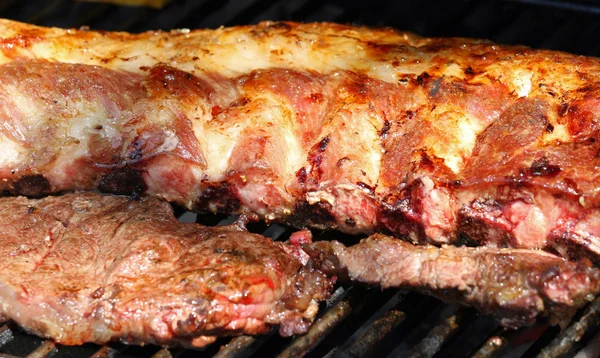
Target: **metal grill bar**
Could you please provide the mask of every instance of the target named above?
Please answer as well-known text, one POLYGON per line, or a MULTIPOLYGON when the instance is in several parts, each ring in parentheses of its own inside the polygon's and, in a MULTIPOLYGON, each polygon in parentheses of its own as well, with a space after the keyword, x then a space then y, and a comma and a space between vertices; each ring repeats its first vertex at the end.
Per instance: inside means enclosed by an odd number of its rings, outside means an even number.
POLYGON ((492 336, 482 345, 478 351, 473 354, 472 358, 488 358, 495 357, 500 350, 508 343, 503 337, 496 336, 492 336))
POLYGON ((12 355, 6 354, 2 354, 2 356, 0 357, 5 358, 20 358, 20 357, 12 355))
POLYGON ((251 347, 257 342, 256 338, 249 336, 241 336, 233 339, 226 345, 221 348, 220 351, 212 358, 235 358, 243 356, 248 356, 254 352, 251 352, 251 347))
POLYGON ((275 329, 264 335, 254 337, 250 336, 241 336, 233 338, 227 344, 222 346, 218 352, 212 358, 233 358, 250 357, 262 346, 272 339, 277 339, 277 332, 275 329))
POLYGON ((109 12, 113 8, 109 5, 100 4, 99 6, 93 6, 90 10, 85 12, 73 20, 73 27, 79 28, 80 27, 95 23, 100 19, 106 17, 109 12))
POLYGON ((246 23, 251 23, 255 22, 256 17, 258 17, 268 9, 273 6, 273 1, 267 0, 258 0, 250 6, 242 11, 239 11, 237 16, 235 16, 229 20, 228 25, 234 25, 246 23))
POLYGON ((447 318, 456 312, 456 307, 442 304, 437 300, 429 297, 425 297, 414 294, 408 294, 404 306, 409 306, 404 311, 410 313, 398 331, 399 337, 388 357, 406 357, 410 355, 414 346, 420 343, 434 328, 442 323, 447 318))
POLYGON ((64 5, 65 1, 66 0, 54 0, 49 2, 47 6, 40 10, 34 13, 28 20, 28 22, 34 23, 38 23, 39 22, 44 18, 49 16, 57 11, 64 5))
POLYGON ((97 351, 93 354, 92 354, 90 358, 107 358, 111 357, 117 353, 117 351, 107 346, 103 346, 97 351))
POLYGON ((13 340, 14 336, 11 329, 8 327, 9 326, 5 324, 0 327, 0 348, 4 346, 4 345, 12 340, 13 340))
POLYGON ((512 0, 512 1, 534 5, 540 6, 544 6, 557 9, 562 10, 574 11, 586 14, 596 14, 600 15, 600 7, 589 3, 589 2, 566 1, 552 0, 512 0))
POLYGON ((291 20, 300 20, 308 18, 318 11, 321 6, 322 6, 323 2, 322 0, 308 0, 303 6, 291 12, 291 20))
POLYGON ((279 355, 279 358, 292 358, 302 356, 313 349, 337 326, 351 313, 358 297, 354 292, 349 292, 346 296, 332 307, 319 319, 312 326, 307 334, 298 338, 279 355))
POLYGON ((598 298, 589 305, 580 319, 572 324, 562 332, 546 347, 541 351, 538 357, 543 358, 550 358, 559 357, 567 353, 572 349, 574 344, 582 339, 585 334, 590 331, 590 327, 596 327, 600 322, 600 298, 598 298))
POLYGON ((18 0, 5 0, 1 2, 0 3, 0 12, 4 12, 11 8, 12 7, 20 1, 18 0))
POLYGON ((27 356, 27 358, 44 358, 53 356, 58 350, 54 342, 46 340, 36 349, 27 356))
POLYGON ((600 355, 600 332, 599 332, 591 338, 587 345, 576 354, 574 358, 586 358, 599 357, 600 355))
POLYGON ((143 30, 143 24, 147 24, 151 17, 154 10, 146 9, 141 10, 132 11, 131 15, 127 17, 125 21, 119 26, 118 30, 123 31, 137 32, 143 30))
POLYGON ((151 357, 153 358, 173 358, 173 357, 170 351, 166 349, 162 349, 156 353, 151 357))
POLYGON ((366 331, 345 351, 339 353, 336 357, 362 357, 374 349, 376 345, 386 337, 392 330, 403 322, 406 316, 404 312, 396 310, 393 310, 386 313, 380 318, 374 321, 366 331))
POLYGON ((500 356, 507 354, 513 354, 516 356, 526 356, 524 357, 534 356, 537 351, 541 348, 533 349, 537 341, 543 338, 549 327, 546 323, 537 323, 532 326, 526 327, 519 330, 505 329, 501 328, 499 335, 503 337, 507 340, 508 344, 499 351, 500 356))
POLYGON ((446 319, 439 325, 434 328, 421 342, 414 346, 410 353, 410 357, 417 358, 428 358, 432 357, 441 350, 442 346, 456 334, 465 320, 465 310, 458 310, 456 313, 446 319))

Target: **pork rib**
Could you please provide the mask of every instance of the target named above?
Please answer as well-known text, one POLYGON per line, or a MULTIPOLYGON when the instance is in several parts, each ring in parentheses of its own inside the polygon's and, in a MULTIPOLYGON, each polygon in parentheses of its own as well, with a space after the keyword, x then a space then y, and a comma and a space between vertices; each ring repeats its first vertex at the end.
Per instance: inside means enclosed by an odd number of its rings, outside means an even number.
POLYGON ((592 58, 465 39, 429 39, 388 29, 371 29, 330 24, 271 23, 214 30, 155 32, 132 34, 44 28, 3 20, 0 30, 0 190, 32 196, 68 190, 99 188, 112 193, 155 195, 199 211, 254 212, 268 220, 279 220, 298 226, 339 229, 352 233, 388 232, 421 243, 445 244, 465 241, 494 247, 543 248, 577 259, 582 253, 597 261, 600 253, 599 168, 600 61, 592 58))
POLYGON ((538 316, 549 316, 555 324, 571 317, 573 313, 600 292, 600 270, 583 261, 573 262, 540 250, 504 249, 445 246, 440 248, 429 245, 420 246, 377 234, 349 248, 338 242, 317 242, 306 247, 316 266, 328 274, 337 275, 341 278, 386 288, 392 287, 407 288, 431 295, 444 300, 474 307, 482 312, 496 316, 505 327, 516 327, 533 323, 538 316))
POLYGON ((150 199, 134 202, 125 198, 89 193, 33 200, 21 197, 0 199, 0 252, 2 268, 0 272, 0 315, 13 320, 30 332, 70 345, 88 342, 103 343, 114 340, 130 343, 152 343, 166 345, 202 346, 215 340, 216 336, 263 333, 278 324, 282 335, 300 334, 306 331, 318 309, 317 300, 326 298, 332 283, 320 272, 306 267, 294 255, 294 248, 248 232, 235 226, 207 228, 197 224, 177 222, 168 203, 157 199, 150 199))

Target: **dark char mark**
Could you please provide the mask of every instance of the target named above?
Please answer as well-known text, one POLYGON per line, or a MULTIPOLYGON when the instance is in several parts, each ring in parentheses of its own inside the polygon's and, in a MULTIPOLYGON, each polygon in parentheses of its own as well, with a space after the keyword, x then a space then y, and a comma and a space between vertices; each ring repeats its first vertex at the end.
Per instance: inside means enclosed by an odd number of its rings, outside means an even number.
POLYGON ((596 237, 590 238, 582 237, 572 232, 555 232, 550 234, 549 244, 545 249, 558 255, 567 258, 571 261, 576 261, 589 260, 597 263, 600 259, 599 255, 593 250, 590 249, 593 240, 597 239, 596 237))
POLYGON ((303 186, 306 182, 307 178, 307 172, 305 167, 302 167, 301 169, 296 172, 296 176, 298 183, 302 184, 303 186))
POLYGON ((550 164, 546 156, 534 161, 533 162, 530 169, 531 171, 531 175, 536 176, 552 176, 558 174, 561 170, 560 166, 550 164))
POLYGON ((240 209, 241 205, 239 200, 231 188, 230 184, 224 182, 220 182, 222 183, 210 184, 204 189, 196 200, 194 205, 195 209, 201 213, 212 213, 209 209, 210 204, 216 205, 218 213, 231 214, 236 212, 240 209))
POLYGON ((38 175, 27 175, 20 178, 12 184, 12 194, 19 195, 23 195, 29 197, 40 197, 50 193, 51 190, 49 181, 42 175, 36 174, 38 175))
POLYGON ((330 141, 330 135, 328 135, 322 139, 319 145, 319 152, 324 152, 327 146, 330 141))
POLYGON ((423 194, 423 182, 419 179, 402 188, 397 188, 391 191, 396 193, 390 195, 386 198, 383 206, 381 212, 382 231, 393 233, 414 243, 424 244, 428 242, 421 219, 420 220, 423 210, 422 200, 423 194), (411 233, 415 233, 416 237, 412 238, 408 237, 411 233))
POLYGON ((147 191, 147 186, 143 178, 141 171, 136 169, 126 167, 115 170, 104 175, 101 179, 98 187, 101 192, 110 193, 118 195, 125 195, 138 198, 147 191))
POLYGON ((301 228, 309 226, 324 230, 332 228, 335 220, 329 209, 330 205, 326 203, 317 203, 311 206, 307 201, 303 201, 297 204, 292 214, 286 219, 286 223, 294 227, 301 228))
POLYGON ((311 163, 313 167, 313 170, 316 174, 316 178, 320 179, 323 171, 320 166, 323 160, 323 156, 326 149, 331 139, 331 135, 327 135, 317 144, 312 148, 310 153, 308 159, 311 163))
POLYGON ((422 86, 425 82, 427 80, 431 77, 427 72, 423 72, 423 73, 417 76, 416 79, 416 83, 420 86, 422 86))
POLYGON ((383 126, 379 134, 379 135, 382 139, 386 139, 388 133, 391 128, 391 126, 390 122, 386 119, 387 120, 384 120, 383 126))

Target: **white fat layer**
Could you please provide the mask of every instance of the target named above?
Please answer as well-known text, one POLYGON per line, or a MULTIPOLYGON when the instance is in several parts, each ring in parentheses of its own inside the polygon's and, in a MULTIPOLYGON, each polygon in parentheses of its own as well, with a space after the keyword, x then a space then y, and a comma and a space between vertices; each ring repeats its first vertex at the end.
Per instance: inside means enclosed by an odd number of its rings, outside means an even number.
POLYGON ((444 75, 454 77, 460 78, 464 78, 464 70, 456 63, 451 63, 446 67, 444 71, 444 75))
POLYGON ((11 110, 12 114, 16 116, 13 120, 14 127, 12 133, 18 140, 25 141, 30 140, 33 136, 26 130, 31 127, 36 128, 36 126, 30 126, 29 123, 36 123, 39 119, 39 113, 44 113, 38 106, 39 102, 32 98, 21 93, 16 85, 4 85, 3 89, 10 97, 12 109, 11 110))
MULTIPOLYGON (((361 133, 361 149, 367 159, 365 162, 366 165, 362 168, 366 174, 366 178, 362 181, 372 186, 376 184, 378 180, 383 151, 380 141, 379 132, 380 128, 376 127, 375 123, 384 123, 376 119, 364 112, 357 112, 362 114, 365 121, 369 121, 372 125, 369 129, 361 133)), ((361 114, 359 114, 359 121, 362 121, 361 114)))
MULTIPOLYGON (((345 117, 336 118, 333 122, 333 127, 326 128, 326 132, 339 131, 340 125, 343 125, 344 130, 347 134, 346 143, 343 147, 348 149, 347 155, 353 159, 358 160, 360 164, 359 168, 363 173, 360 180, 370 186, 376 186, 379 176, 382 157, 384 151, 381 145, 379 133, 383 124, 383 119, 368 109, 368 106, 360 104, 345 105, 349 112, 345 117), (353 157, 353 153, 359 153, 360 157, 353 157)), ((329 185, 322 183, 323 187, 329 185)))
MULTIPOLYGON (((457 174, 464 167, 464 159, 469 157, 476 143, 477 136, 483 129, 482 123, 476 119, 467 117, 462 113, 450 111, 438 113, 432 113, 431 118, 432 123, 436 128, 441 137, 435 136, 430 136, 428 142, 428 146, 436 157, 443 159, 446 166, 457 174)), ((439 111, 445 111, 441 107, 439 111)))
POLYGON ((90 102, 76 102, 71 104, 76 108, 73 113, 77 113, 70 122, 67 132, 68 137, 77 139, 78 143, 77 148, 78 156, 89 156, 89 141, 91 134, 95 134, 101 136, 101 138, 114 138, 119 137, 119 130, 113 126, 112 122, 107 116, 105 111, 102 107, 90 102))
POLYGON ((516 70, 513 76, 512 84, 515 90, 516 94, 520 97, 527 97, 531 91, 532 87, 532 81, 531 83, 532 76, 531 72, 523 70, 516 70))
POLYGON ((447 153, 447 157, 445 159, 445 163, 453 172, 458 173, 462 168, 464 159, 463 155, 468 156, 474 147, 477 139, 477 134, 480 130, 477 125, 473 125, 472 121, 467 120, 464 117, 458 120, 457 130, 458 128, 459 147, 457 152, 453 152, 447 153))
MULTIPOLYGON (((160 146, 157 148, 155 153, 160 153, 169 152, 175 150, 179 143, 179 139, 176 134, 176 133, 169 129, 165 129, 163 133, 164 133, 164 139, 160 146)), ((162 109, 158 111, 157 116, 158 116, 157 121, 159 123, 164 123, 166 128, 168 123, 173 122, 173 112, 168 110, 162 109)))
POLYGON ((218 128, 215 130, 206 129, 204 133, 204 142, 212 144, 206 148, 206 154, 207 166, 206 173, 209 177, 211 181, 217 181, 225 179, 225 174, 229 166, 230 159, 234 148, 238 141, 238 138, 243 130, 245 123, 238 122, 224 128, 218 128))
POLYGON ((201 141, 212 144, 206 148, 207 167, 206 172, 211 181, 223 180, 229 168, 231 158, 234 149, 240 140, 240 136, 248 127, 255 128, 267 128, 267 123, 271 128, 275 122, 278 127, 273 129, 276 135, 284 139, 285 147, 285 153, 281 153, 285 166, 281 175, 288 176, 296 172, 298 163, 304 162, 304 152, 294 129, 295 120, 277 100, 271 96, 266 95, 261 99, 265 101, 257 111, 253 111, 247 114, 250 118, 240 121, 218 125, 212 125, 204 127, 204 137, 201 141))
POLYGON ((547 143, 552 143, 557 141, 562 142, 568 143, 571 139, 571 135, 567 126, 563 124, 553 123, 554 127, 552 133, 544 132, 543 137, 543 141, 547 143))
POLYGON ((2 144, 0 152, 0 167, 9 167, 14 166, 23 162, 25 154, 26 154, 24 148, 16 142, 12 140, 1 134, 0 135, 0 142, 2 144))
MULTIPOLYGON (((163 63, 187 72, 217 72, 226 76, 235 76, 261 68, 285 67, 323 71, 349 70, 369 73, 371 77, 395 84, 401 75, 412 74, 416 75, 426 71, 429 66, 428 62, 431 56, 416 49, 405 49, 411 52, 409 56, 412 60, 404 62, 401 70, 390 64, 389 57, 373 58, 365 45, 353 38, 337 37, 335 43, 335 51, 319 51, 320 34, 302 33, 304 41, 298 41, 294 37, 284 36, 273 36, 267 41, 247 33, 216 30, 212 32, 215 37, 195 32, 184 34, 185 38, 174 42, 164 40, 167 35, 157 34, 153 37, 130 38, 125 42, 100 36, 87 39, 84 44, 77 38, 70 39, 68 35, 55 42, 36 43, 23 55, 39 58, 45 58, 67 63, 76 63, 93 65, 139 73, 143 73, 146 68, 163 63), (194 48, 207 50, 193 52, 194 48), (69 51, 64 50, 65 46, 69 46, 69 51)), ((9 62, 9 58, 0 58, 0 63, 9 62)))
POLYGON ((298 169, 296 167, 298 164, 303 162, 305 158, 304 152, 296 134, 292 131, 292 127, 290 125, 285 132, 283 137, 287 145, 288 152, 286 152, 285 161, 286 159, 286 174, 291 175, 295 174, 298 169))
POLYGON ((316 191, 312 192, 307 192, 306 195, 306 199, 308 203, 308 204, 312 205, 316 204, 320 202, 325 202, 329 203, 332 207, 335 206, 335 202, 336 200, 335 196, 331 193, 326 191, 316 191))

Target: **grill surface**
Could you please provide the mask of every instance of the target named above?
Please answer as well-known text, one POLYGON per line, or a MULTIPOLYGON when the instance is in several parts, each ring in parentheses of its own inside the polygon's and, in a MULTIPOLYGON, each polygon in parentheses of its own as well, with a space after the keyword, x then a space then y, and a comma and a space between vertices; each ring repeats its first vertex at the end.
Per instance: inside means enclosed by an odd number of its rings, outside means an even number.
MULTIPOLYGON (((600 299, 583 309, 564 331, 541 323, 518 331, 503 330, 492 318, 478 315, 474 310, 446 304, 431 298, 404 291, 345 286, 337 288, 332 298, 322 305, 319 318, 306 336, 282 339, 275 333, 258 337, 224 338, 200 351, 177 348, 168 350, 153 346, 135 347, 125 345, 66 347, 26 334, 11 323, 0 324, 0 356, 37 357, 248 357, 294 357, 304 355, 311 357, 434 357, 530 357, 600 357, 600 299)), ((364 1, 324 0, 202 0, 175 0, 162 10, 120 7, 106 4, 78 3, 67 0, 39 0, 33 1, 5 0, 0 3, 0 16, 47 26, 73 27, 86 26, 96 29, 138 31, 157 29, 213 27, 254 23, 264 20, 327 21, 394 27, 427 36, 455 36, 487 38, 500 43, 522 44, 537 47, 562 50, 585 55, 600 56, 600 46, 596 35, 600 27, 600 3, 593 1, 573 1, 531 0, 487 2, 467 1, 396 1, 376 0, 364 1)), ((280 240, 286 240, 292 231, 287 228, 256 223, 248 225, 250 230, 280 240)), ((208 225, 231 223, 233 218, 197 215, 179 211, 180 220, 198 222, 208 225)), ((318 233, 314 239, 336 239, 350 244, 358 239, 335 233, 318 233)))

